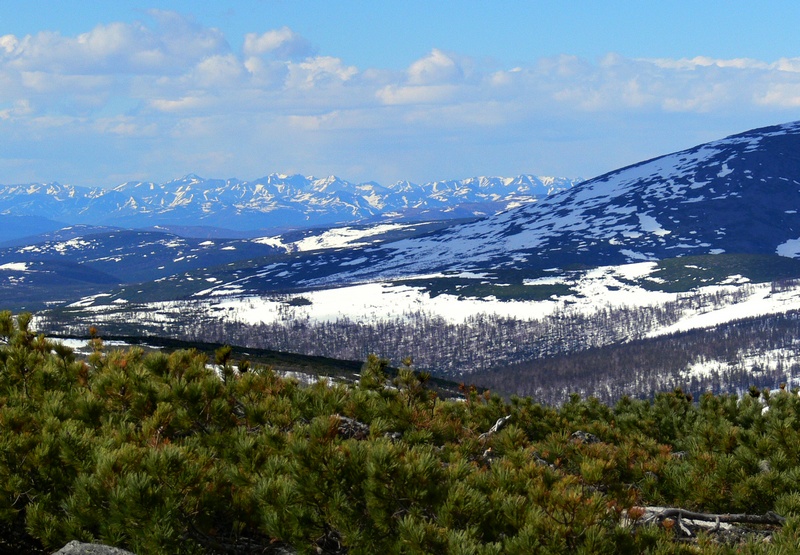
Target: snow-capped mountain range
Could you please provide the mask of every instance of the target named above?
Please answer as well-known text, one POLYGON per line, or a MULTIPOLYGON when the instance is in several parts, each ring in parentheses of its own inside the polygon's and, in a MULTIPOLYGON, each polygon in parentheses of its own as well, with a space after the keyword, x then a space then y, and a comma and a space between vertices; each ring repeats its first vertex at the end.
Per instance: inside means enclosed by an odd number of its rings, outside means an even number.
MULTIPOLYGON (((451 226, 434 234, 381 245, 359 253, 359 263, 352 260, 338 269, 333 254, 321 254, 319 260, 307 260, 298 272, 312 285, 456 270, 538 270, 576 265, 599 266, 666 259, 689 255, 728 254, 775 254, 788 257, 800 257, 800 121, 743 133, 613 171, 551 195, 537 203, 527 204, 473 222, 451 226)), ((261 269, 262 281, 273 278, 270 268, 261 269)))
MULTIPOLYGON (((62 333, 95 323, 123 334, 157 333, 229 340, 226 334, 215 336, 208 330, 238 330, 255 345, 339 358, 358 357, 370 352, 397 359, 412 353, 423 367, 451 373, 494 370, 500 359, 512 374, 517 363, 589 348, 644 341, 671 333, 715 327, 742 318, 760 319, 754 325, 772 326, 780 318, 792 322, 800 312, 800 121, 751 131, 629 166, 516 206, 507 198, 506 210, 468 221, 392 221, 391 216, 376 223, 267 234, 240 240, 184 240, 157 230, 86 232, 73 228, 36 244, 0 249, 0 293, 24 307, 34 293, 40 306, 49 305, 39 321, 62 333), (427 343, 432 322, 439 326, 441 343, 427 343)), ((642 373, 633 393, 645 394, 656 386, 686 383, 707 362, 700 353, 659 385, 642 373)), ((716 387, 747 383, 754 347, 741 346, 738 377, 720 369, 716 387)), ((800 367, 796 333, 771 349, 780 354, 779 367, 800 367)), ((180 202, 164 200, 163 210, 173 215, 198 202, 190 177, 180 202)), ((139 184, 142 206, 156 206, 159 187, 139 184)), ((333 180, 313 186, 324 192, 335 192, 339 185, 333 180)), ((363 201, 377 209, 378 201, 364 190, 363 201)), ((457 196, 454 184, 441 201, 457 196)), ((219 201, 235 211, 246 205, 219 201)), ((607 387, 593 377, 595 389, 607 387)))
POLYGON ((128 182, 112 188, 85 188, 55 183, 0 186, 0 216, 35 217, 68 224, 111 225, 132 228, 142 228, 160 225, 220 227, 235 230, 246 230, 305 227, 391 219, 410 220, 472 217, 489 215, 508 208, 536 201, 581 181, 575 179, 522 175, 514 178, 484 177, 432 182, 419 185, 403 180, 387 187, 374 182, 352 183, 333 176, 321 179, 299 175, 274 174, 252 181, 205 179, 193 174, 162 184, 147 182, 128 182))
MULTIPOLYGON (((253 216, 263 226, 295 200, 294 211, 305 219, 318 210, 315 223, 348 215, 362 219, 381 210, 383 227, 396 214, 417 210, 451 214, 480 200, 510 207, 505 211, 466 223, 387 228, 381 237, 362 241, 357 238, 375 235, 366 227, 318 232, 301 237, 272 234, 234 245, 225 243, 225 257, 208 256, 214 248, 188 248, 171 236, 157 240, 134 234, 124 236, 145 246, 127 246, 125 252, 153 256, 152 242, 167 245, 158 267, 159 291, 175 299, 175 290, 200 292, 185 283, 186 257, 192 255, 192 268, 210 268, 215 263, 239 261, 233 270, 227 265, 204 275, 214 287, 201 289, 207 295, 295 290, 457 272, 510 277, 520 286, 554 268, 595 267, 674 258, 687 255, 758 254, 798 257, 800 252, 800 121, 751 131, 623 168, 573 186, 571 182, 523 176, 515 179, 479 178, 414 186, 403 182, 387 189, 373 183, 354 185, 337 179, 313 180, 300 176, 272 176, 252 182, 203 180, 193 175, 169 184, 129 183, 110 190, 83 190, 49 184, 0 188, 0 213, 26 214, 25 210, 49 217, 89 218, 95 224, 111 221, 119 227, 127 221, 147 222, 151 227, 160 216, 175 224, 192 215, 189 224, 220 224, 229 228, 253 216)), ((60 250, 61 239, 27 250, 13 249, 0 253, 0 263, 14 264, 55 258, 92 267, 129 284, 126 258, 120 258, 119 233, 92 238, 92 251, 83 256, 78 249, 60 250)))

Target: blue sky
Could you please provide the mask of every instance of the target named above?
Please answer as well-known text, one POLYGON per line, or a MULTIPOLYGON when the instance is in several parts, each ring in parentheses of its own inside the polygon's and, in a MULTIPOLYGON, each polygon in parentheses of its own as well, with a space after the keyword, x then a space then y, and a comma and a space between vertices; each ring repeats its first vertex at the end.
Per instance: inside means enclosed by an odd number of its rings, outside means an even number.
POLYGON ((208 177, 253 179, 273 172, 339 176, 352 181, 424 181, 482 175, 538 174, 588 178, 621 166, 756 127, 800 119, 800 2, 689 2, 611 1, 468 2, 259 0, 223 2, 58 1, 0 2, 0 184, 45 181, 109 187, 129 180, 165 181, 193 172, 208 177))

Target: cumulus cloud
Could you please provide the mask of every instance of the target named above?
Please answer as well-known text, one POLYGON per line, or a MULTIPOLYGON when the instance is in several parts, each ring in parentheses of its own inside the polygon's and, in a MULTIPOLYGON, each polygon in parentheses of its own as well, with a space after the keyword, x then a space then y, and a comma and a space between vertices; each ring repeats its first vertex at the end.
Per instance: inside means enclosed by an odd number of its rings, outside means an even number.
POLYGON ((479 77, 477 81, 468 79, 472 76, 472 68, 469 60, 434 48, 429 54, 413 62, 396 82, 383 86, 376 91, 376 96, 383 104, 394 105, 438 104, 462 100, 475 94, 479 87, 481 79, 502 79, 497 74, 479 77))
POLYGON ((201 96, 187 96, 175 99, 155 99, 151 101, 152 107, 159 111, 168 112, 180 112, 191 111, 208 108, 210 107, 210 101, 207 97, 201 96))
POLYGON ((800 107, 800 82, 793 83, 777 83, 771 84, 764 89, 760 94, 756 95, 754 99, 757 104, 764 106, 795 108, 800 107))
POLYGON ((266 60, 257 56, 252 56, 245 59, 243 63, 245 68, 249 74, 253 86, 258 88, 269 89, 282 86, 289 73, 288 63, 271 60, 266 60))
POLYGON ((302 62, 289 65, 289 75, 286 83, 288 87, 312 88, 319 85, 346 82, 353 78, 358 72, 357 67, 345 65, 341 59, 328 56, 320 56, 313 58, 309 58, 302 62))
POLYGON ((462 69, 455 59, 442 51, 434 48, 431 53, 425 57, 414 62, 408 69, 408 82, 413 85, 427 85, 451 83, 463 79, 463 73, 462 69))
POLYGON ((241 61, 232 54, 218 55, 211 56, 199 62, 193 72, 195 76, 195 84, 201 87, 208 88, 228 87, 237 85, 246 72, 245 68, 241 61))
POLYGON ((491 75, 491 84, 498 88, 513 88, 523 95, 551 104, 588 113, 630 111, 670 112, 679 111, 704 113, 714 111, 754 109, 758 106, 772 106, 776 108, 787 105, 783 94, 766 94, 779 84, 785 90, 787 80, 791 83, 800 83, 800 75, 795 75, 793 60, 785 59, 772 63, 744 59, 720 60, 704 57, 676 60, 654 59, 632 59, 609 53, 595 64, 573 56, 562 56, 541 60, 530 67, 496 72, 491 75))
POLYGON ((209 55, 228 52, 230 48, 223 34, 218 29, 205 27, 199 24, 190 17, 171 11, 153 9, 148 11, 149 15, 157 21, 158 25, 155 29, 147 29, 155 39, 155 44, 171 58, 183 64, 192 63, 209 55))
POLYGON ((150 12, 159 24, 151 28, 140 22, 99 25, 90 31, 74 37, 68 37, 56 32, 46 31, 22 37, 7 35, 0 39, 4 62, 8 67, 23 71, 41 71, 54 73, 89 74, 170 74, 181 71, 209 56, 230 51, 227 43, 219 31, 202 27, 188 19, 173 13, 154 10, 150 12))
POLYGON ((17 37, 13 35, 4 35, 0 37, 0 48, 5 56, 9 56, 13 54, 18 47, 19 41, 17 37))
POLYGON ((101 107, 112 98, 127 98, 126 105, 137 104, 163 112, 177 113, 187 109, 222 113, 231 109, 264 109, 267 101, 303 116, 310 109, 332 112, 356 107, 445 105, 453 106, 491 104, 493 113, 505 105, 514 117, 557 109, 586 112, 622 111, 703 112, 726 109, 735 104, 757 108, 774 107, 780 109, 796 105, 796 87, 800 80, 800 60, 789 57, 771 63, 749 59, 717 59, 701 56, 684 59, 630 59, 612 53, 595 62, 566 54, 507 69, 483 69, 467 58, 435 48, 399 73, 373 68, 360 69, 332 55, 316 55, 308 40, 287 27, 246 35, 240 52, 233 51, 219 30, 202 26, 189 18, 173 12, 155 10, 148 12, 153 22, 108 23, 72 38, 48 31, 22 37, 7 35, 0 37, 0 100, 10 104, 23 98, 36 110, 52 111, 59 106, 101 107))
POLYGON ((243 52, 246 57, 261 56, 267 55, 280 60, 296 60, 305 58, 315 54, 315 50, 307 40, 287 27, 283 27, 279 29, 268 31, 262 34, 250 33, 245 36, 243 48, 243 52))
MULTIPOLYGON (((137 140, 137 148, 152 148, 142 159, 178 160, 187 143, 173 138, 206 138, 206 151, 219 153, 228 148, 231 156, 211 156, 207 159, 244 161, 245 151, 257 161, 264 151, 287 157, 305 156, 284 162, 304 172, 301 162, 332 156, 331 151, 353 158, 356 152, 374 152, 375 159, 404 143, 408 149, 431 148, 450 142, 481 144, 491 141, 532 152, 530 136, 573 122, 574 128, 587 128, 612 118, 621 119, 738 114, 774 112, 776 121, 800 106, 800 58, 784 58, 774 61, 697 57, 681 59, 634 59, 611 53, 596 61, 565 54, 507 68, 485 67, 468 57, 434 48, 402 70, 360 68, 332 53, 319 54, 306 38, 287 27, 246 34, 242 44, 231 46, 219 30, 202 26, 189 17, 169 11, 149 11, 147 21, 103 24, 73 37, 48 30, 28 36, 0 35, 0 122, 17 137, 52 126, 66 137, 77 134, 100 145, 104 137, 137 140), (290 148, 290 141, 304 144, 304 149, 290 148)), ((350 159, 347 167, 369 167, 369 162, 350 159)), ((183 159, 202 159, 201 155, 184 153, 183 159)))

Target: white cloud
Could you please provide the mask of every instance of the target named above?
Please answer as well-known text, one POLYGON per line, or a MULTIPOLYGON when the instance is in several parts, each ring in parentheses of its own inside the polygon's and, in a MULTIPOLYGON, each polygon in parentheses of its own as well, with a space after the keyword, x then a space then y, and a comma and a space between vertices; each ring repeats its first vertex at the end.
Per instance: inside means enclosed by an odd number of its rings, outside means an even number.
POLYGON ((400 86, 390 85, 377 90, 376 95, 384 104, 393 105, 442 103, 450 99, 458 92, 458 88, 452 85, 442 85, 412 86, 400 86))
POLYGON ((276 59, 283 60, 295 60, 309 57, 315 53, 313 48, 307 40, 287 27, 283 27, 279 29, 268 31, 262 34, 250 33, 245 36, 243 48, 243 52, 246 57, 269 55, 276 59))
POLYGON ((27 116, 33 112, 30 101, 26 99, 20 99, 13 103, 12 107, 0 110, 0 119, 7 120, 14 118, 27 116))
POLYGON ((328 113, 317 115, 292 115, 287 117, 287 122, 291 127, 305 131, 319 131, 325 129, 329 129, 333 127, 340 126, 342 121, 341 114, 338 110, 328 113))
POLYGON ((774 107, 795 108, 800 107, 800 83, 795 83, 787 84, 778 83, 767 86, 763 92, 755 96, 754 101, 759 105, 770 107, 774 107))
POLYGON ((229 51, 227 44, 219 31, 202 27, 176 14, 160 11, 150 11, 160 24, 156 29, 150 28, 141 23, 115 23, 97 26, 89 32, 73 37, 66 37, 56 32, 46 31, 20 38, 9 34, 0 39, 0 46, 5 52, 8 65, 21 71, 40 71, 56 73, 91 74, 129 74, 134 73, 169 74, 184 70, 187 65, 196 63, 209 56, 229 51))
POLYGON ((155 40, 155 44, 166 53, 169 58, 183 65, 197 61, 210 55, 229 52, 230 48, 222 33, 218 29, 205 27, 197 23, 190 18, 175 12, 159 10, 151 10, 147 12, 158 21, 158 27, 151 32, 155 40))
POLYGON ((794 72, 800 72, 800 58, 780 58, 774 65, 775 68, 781 71, 794 72))
POLYGON ((356 66, 347 66, 338 58, 327 56, 319 56, 313 58, 309 58, 302 62, 288 64, 289 74, 286 81, 286 86, 291 89, 295 87, 304 88, 309 88, 327 84, 336 84, 348 81, 358 74, 356 66))
POLYGON ((190 111, 210 107, 211 100, 205 97, 197 96, 188 96, 175 99, 156 99, 152 100, 151 104, 156 110, 164 112, 181 112, 190 111))
POLYGON ((433 49, 429 55, 413 63, 407 70, 408 82, 414 85, 431 85, 451 83, 461 80, 464 77, 462 69, 454 58, 438 49, 433 49))
POLYGON ((241 61, 232 54, 225 55, 217 55, 209 57, 201 61, 195 68, 195 83, 202 87, 214 88, 235 86, 245 73, 245 68, 241 61))
MULTIPOLYGON (((338 159, 348 168, 402 167, 423 159, 429 168, 450 156, 442 149, 454 144, 476 156, 514 156, 514 160, 536 160, 542 144, 537 135, 554 135, 565 141, 589 134, 608 137, 603 125, 610 121, 653 123, 678 118, 733 118, 747 113, 773 122, 792 117, 800 102, 800 57, 766 61, 741 58, 632 59, 613 53, 595 61, 565 54, 503 69, 435 48, 403 70, 359 68, 334 55, 317 55, 306 39, 287 27, 246 35, 240 48, 230 46, 221 32, 169 11, 151 11, 148 22, 103 24, 73 38, 49 31, 26 36, 0 35, 0 117, 6 137, 42 137, 51 126, 54 141, 80 136, 86 145, 82 167, 91 167, 92 152, 110 148, 108 139, 131 140, 131 163, 137 169, 203 159, 203 151, 216 164, 273 164, 303 172, 338 159)), ((203 168, 180 167, 170 173, 198 171, 203 168)), ((256 174, 277 168, 252 169, 256 174)), ((513 171, 530 171, 536 168, 520 167, 513 171)))
POLYGON ((690 59, 685 58, 679 59, 643 59, 642 61, 649 62, 666 69, 685 70, 692 70, 711 67, 743 69, 769 69, 773 65, 762 61, 747 58, 725 59, 716 59, 705 56, 697 56, 690 59))
POLYGON ((289 73, 288 63, 275 61, 267 61, 259 57, 253 56, 244 60, 244 67, 249 72, 253 86, 271 88, 282 85, 289 73))
POLYGON ((19 42, 17 38, 13 35, 5 35, 0 37, 0 47, 4 50, 5 54, 11 54, 15 51, 17 47, 19 42))
POLYGON ((492 82, 507 89, 512 86, 518 90, 520 96, 533 94, 540 101, 552 100, 559 106, 587 112, 602 112, 617 113, 621 111, 668 113, 677 111, 698 113, 721 112, 729 110, 758 110, 768 106, 781 110, 790 105, 785 94, 776 91, 791 89, 793 84, 800 84, 800 75, 795 75, 795 65, 789 58, 772 63, 745 59, 719 60, 706 57, 679 60, 651 59, 631 59, 610 53, 596 64, 569 55, 539 61, 537 65, 515 72, 497 72, 492 75, 492 82))
POLYGON ((796 105, 795 87, 800 83, 800 59, 786 58, 770 63, 749 59, 717 59, 701 56, 684 59, 631 59, 612 53, 595 63, 575 56, 563 55, 504 70, 479 68, 472 60, 435 48, 400 73, 371 68, 359 69, 334 56, 311 56, 310 42, 287 27, 246 35, 240 54, 233 52, 220 32, 171 11, 149 11, 156 24, 149 26, 141 22, 100 24, 89 32, 70 38, 49 31, 23 37, 0 36, 0 101, 29 100, 33 112, 58 110, 60 105, 80 110, 100 109, 112 99, 124 98, 126 107, 137 104, 168 113, 202 110, 222 114, 231 109, 275 109, 304 116, 308 110, 330 112, 358 107, 437 105, 468 106, 492 105, 492 113, 505 106, 517 117, 536 117, 554 110, 590 113, 633 111, 705 113, 737 107, 784 109, 796 105))

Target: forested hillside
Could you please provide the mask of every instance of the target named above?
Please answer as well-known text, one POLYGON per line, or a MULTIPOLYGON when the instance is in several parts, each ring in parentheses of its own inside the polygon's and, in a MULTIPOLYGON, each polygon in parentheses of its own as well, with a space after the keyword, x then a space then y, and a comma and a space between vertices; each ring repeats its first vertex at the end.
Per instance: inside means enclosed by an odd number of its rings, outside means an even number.
MULTIPOLYGON (((607 306, 591 312, 565 308, 543 318, 523 320, 484 313, 456 323, 421 310, 398 317, 368 322, 341 319, 318 323, 301 317, 302 297, 291 298, 281 306, 283 313, 277 322, 258 324, 223 320, 203 306, 175 302, 167 314, 148 312, 147 307, 122 306, 120 316, 97 323, 104 334, 119 336, 168 336, 186 340, 219 343, 352 360, 364 360, 369 353, 388 359, 395 365, 410 356, 417 368, 451 379, 471 381, 505 394, 531 395, 548 404, 561 404, 572 391, 613 403, 623 396, 644 397, 677 387, 697 394, 705 391, 734 392, 752 385, 775 388, 782 382, 791 383, 800 376, 797 364, 797 338, 800 334, 800 320, 796 311, 756 317, 705 329, 652 337, 653 332, 673 325, 688 314, 705 313, 731 305, 746 298, 752 286, 744 285, 734 289, 681 294, 676 300, 649 306, 607 306), (691 369, 712 362, 714 367, 697 373, 691 369)), ((37 327, 56 335, 85 334, 85 322, 101 317, 92 312, 78 313, 68 308, 37 315, 37 327)))
POLYGON ((571 391, 592 395, 611 404, 624 396, 649 397, 657 392, 679 387, 696 396, 710 390, 715 393, 741 392, 756 384, 759 388, 777 389, 782 385, 800 383, 800 371, 795 354, 800 333, 800 315, 796 310, 783 314, 739 320, 708 329, 700 329, 616 345, 596 347, 573 353, 545 357, 525 363, 503 366, 491 371, 475 373, 470 379, 494 390, 529 396, 555 403, 561 402, 571 391))
POLYGON ((464 386, 462 399, 440 398, 429 389, 429 376, 403 366, 391 381, 384 360, 369 356, 356 384, 322 380, 308 387, 280 377, 270 369, 232 358, 230 348, 219 348, 212 359, 194 350, 146 354, 139 348, 108 350, 99 336, 91 338, 92 353, 85 359, 29 330, 30 315, 0 314, 0 541, 4 553, 49 553, 73 539, 113 544, 138 553, 606 553, 790 553, 800 543, 800 398, 797 391, 751 391, 742 397, 707 394, 695 399, 681 391, 659 393, 651 400, 624 398, 613 406, 574 396, 558 409, 516 396, 507 402, 497 395, 464 386), (704 518, 712 520, 705 532, 694 526, 704 518))

